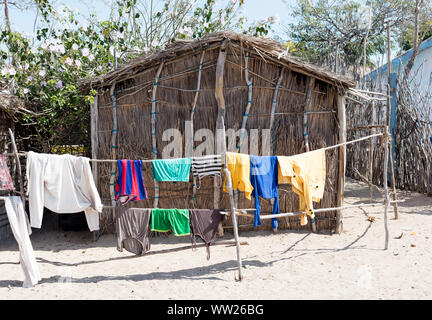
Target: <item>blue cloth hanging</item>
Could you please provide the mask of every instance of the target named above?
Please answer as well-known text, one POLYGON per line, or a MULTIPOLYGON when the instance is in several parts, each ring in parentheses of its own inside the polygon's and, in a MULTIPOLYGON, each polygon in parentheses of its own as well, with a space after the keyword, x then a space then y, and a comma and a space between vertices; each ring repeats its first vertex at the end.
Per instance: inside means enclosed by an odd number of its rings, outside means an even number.
MULTIPOLYGON (((255 199, 255 206, 256 210, 255 212, 254 227, 262 224, 260 217, 260 211, 261 209, 259 196, 268 199, 274 199, 273 209, 272 214, 276 214, 279 213, 278 188, 278 165, 277 156, 254 156, 250 155, 250 168, 251 166, 250 180, 253 187, 252 195, 255 199)), ((272 218, 272 227, 273 229, 278 227, 278 223, 276 218, 272 218)))

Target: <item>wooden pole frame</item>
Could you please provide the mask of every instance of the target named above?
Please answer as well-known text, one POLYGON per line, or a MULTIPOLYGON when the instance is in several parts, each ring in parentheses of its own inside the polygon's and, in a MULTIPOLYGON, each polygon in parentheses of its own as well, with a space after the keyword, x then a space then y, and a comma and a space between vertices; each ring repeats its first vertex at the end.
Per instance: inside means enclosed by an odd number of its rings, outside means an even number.
POLYGON ((385 192, 384 197, 384 201, 385 205, 384 210, 384 218, 385 240, 385 245, 384 249, 387 250, 389 243, 388 217, 387 216, 389 204, 390 200, 389 201, 388 180, 388 172, 389 150, 389 131, 389 127, 391 114, 390 93, 391 56, 390 41, 390 26, 388 22, 387 24, 387 68, 388 73, 387 94, 386 117, 385 128, 385 132, 383 136, 384 152, 383 177, 383 184, 385 192))
MULTIPOLYGON (((276 112, 278 94, 281 83, 283 79, 284 69, 285 68, 281 67, 279 77, 275 87, 272 103, 272 104, 269 127, 270 133, 270 140, 271 138, 270 145, 270 155, 273 155, 275 151, 274 140, 273 126, 274 122, 275 110, 276 112)), ((274 206, 274 199, 273 197, 270 201, 271 205, 274 206)), ((273 232, 277 232, 277 228, 273 228, 273 232)))
MULTIPOLYGON (((390 99, 391 95, 391 59, 390 36, 390 25, 387 21, 387 75, 388 79, 387 88, 387 99, 386 122, 386 134, 390 132, 389 129, 390 125, 391 113, 391 103, 390 99)), ((392 144, 388 140, 386 146, 386 147, 390 149, 389 154, 389 162, 391 182, 391 186, 393 193, 393 200, 396 201, 397 196, 396 193, 395 180, 393 163, 392 148, 392 144)), ((397 203, 393 202, 394 217, 397 221, 398 218, 398 210, 397 203)), ((387 138, 391 140, 391 135, 387 138)))
MULTIPOLYGON (((94 97, 94 101, 90 105, 90 109, 91 119, 90 123, 91 145, 91 149, 92 159, 97 159, 98 149, 99 149, 98 130, 98 94, 94 97)), ((97 189, 99 190, 98 166, 98 162, 92 162, 92 173, 95 183, 97 189)), ((100 235, 100 230, 98 230, 93 232, 93 241, 97 241, 100 235)))
MULTIPOLYGON (((98 130, 98 95, 95 95, 93 103, 90 104, 91 122, 90 121, 91 143, 91 149, 92 159, 97 159, 98 151, 99 147, 98 130)), ((98 169, 97 163, 92 164, 92 172, 95 182, 97 188, 99 188, 98 169)))
MULTIPOLYGON (((337 199, 338 207, 342 207, 344 200, 345 175, 346 167, 346 144, 339 146, 339 171, 337 195, 337 199)), ((338 106, 339 133, 339 143, 346 143, 346 116, 345 103, 346 105, 345 95, 338 94, 337 106, 338 106)), ((342 208, 336 212, 336 218, 335 233, 340 234, 343 230, 343 219, 342 208)))
MULTIPOLYGON (((373 164, 374 144, 374 139, 370 137, 369 142, 369 159, 368 164, 369 168, 368 173, 369 189, 369 198, 370 202, 372 202, 373 192, 373 187, 372 189, 373 181, 373 164)), ((370 123, 373 123, 374 119, 375 107, 375 101, 370 102, 371 114, 371 118, 370 123)), ((371 133, 375 133, 374 127, 373 129, 372 127, 371 132, 371 133)))
MULTIPOLYGON (((309 81, 307 87, 306 98, 303 117, 303 136, 305 149, 305 153, 310 151, 309 142, 309 136, 308 131, 309 133, 308 122, 308 112, 310 111, 312 103, 312 93, 315 86, 315 78, 310 76, 309 81)), ((315 216, 311 221, 311 227, 313 232, 316 232, 316 221, 315 216)))
MULTIPOLYGON (((223 41, 221 45, 217 62, 215 84, 215 95, 218 105, 218 109, 216 127, 216 143, 215 141, 216 152, 222 154, 222 156, 226 178, 226 186, 229 192, 230 204, 230 208, 232 212, 235 212, 235 206, 231 175, 228 169, 226 153, 227 151, 225 127, 224 121, 225 113, 225 101, 223 93, 223 89, 224 69, 226 58, 227 41, 223 41)), ((242 263, 240 249, 240 245, 238 233, 237 219, 234 213, 231 217, 232 219, 233 229, 236 246, 238 273, 237 281, 242 281, 242 263)))
MULTIPOLYGON (((112 158, 114 161, 111 166, 110 181, 110 189, 111 203, 114 208, 116 204, 115 197, 115 178, 116 170, 117 148, 117 134, 118 130, 117 113, 117 100, 115 96, 115 89, 116 83, 114 82, 111 87, 110 91, 110 95, 113 103, 112 108, 112 116, 113 126, 112 128, 111 147, 110 146, 112 158)), ((113 207, 112 212, 112 216, 113 222, 115 225, 115 210, 113 207)))
POLYGON ((252 104, 253 86, 252 80, 249 77, 248 63, 249 61, 249 53, 246 51, 244 59, 245 59, 245 66, 244 70, 245 74, 245 78, 248 88, 248 99, 245 111, 243 114, 242 123, 240 131, 239 143, 236 147, 236 150, 238 154, 242 145, 243 139, 246 134, 246 128, 247 122, 252 104))
POLYGON ((271 110, 269 127, 271 138, 271 142, 270 155, 272 155, 275 153, 274 138, 273 130, 274 118, 276 110, 277 105, 277 101, 279 90, 280 85, 283 79, 284 72, 284 68, 282 67, 281 66, 280 73, 277 83, 275 87, 272 103, 272 107, 271 110))
MULTIPOLYGON (((194 125, 193 127, 195 113, 199 96, 201 83, 201 78, 203 67, 203 62, 205 54, 205 49, 201 54, 200 58, 197 85, 194 99, 190 114, 190 133, 191 141, 190 150, 185 150, 185 155, 188 156, 189 153, 192 158, 194 155, 194 125)), ((195 204, 196 184, 197 183, 195 174, 194 176, 193 174, 193 184, 192 186, 193 190, 193 194, 191 200, 192 207, 195 208, 195 204)), ((219 201, 214 201, 214 205, 219 204, 219 201)), ((217 208, 219 207, 214 207, 217 208)))
MULTIPOLYGON (((237 218, 236 213, 231 215, 236 248, 237 260, 238 272, 238 276, 237 281, 241 281, 243 279, 242 272, 242 262, 240 248, 240 242, 238 233, 238 229, 237 218)), ((229 192, 230 206, 231 212, 235 212, 234 196, 232 186, 233 186, 232 182, 232 178, 229 170, 228 169, 227 159, 226 152, 226 141, 225 141, 223 154, 224 162, 224 170, 226 177, 226 186, 229 192)), ((222 129, 224 140, 225 140, 225 131, 225 127, 223 117, 222 120, 222 125, 223 129, 222 129)))
MULTIPOLYGON (((151 154, 153 159, 157 159, 157 151, 156 128, 156 103, 157 101, 156 96, 161 72, 164 65, 164 59, 160 64, 157 70, 152 91, 152 110, 150 115, 151 117, 151 126, 152 146, 152 150, 151 154)), ((159 186, 158 182, 154 179, 154 184, 155 192, 153 208, 158 208, 159 192, 159 186)))

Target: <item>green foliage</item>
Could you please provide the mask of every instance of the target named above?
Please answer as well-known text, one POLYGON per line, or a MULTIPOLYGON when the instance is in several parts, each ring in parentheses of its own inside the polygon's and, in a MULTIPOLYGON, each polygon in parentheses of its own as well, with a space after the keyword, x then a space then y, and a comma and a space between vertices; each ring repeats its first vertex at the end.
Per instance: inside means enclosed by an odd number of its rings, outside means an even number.
POLYGON ((347 69, 355 73, 364 56, 363 51, 366 40, 366 53, 367 63, 370 67, 374 66, 371 56, 384 53, 386 49, 386 34, 385 30, 387 20, 391 25, 394 32, 401 22, 408 17, 406 13, 412 2, 405 0, 369 0, 365 1, 355 0, 319 0, 315 1, 305 0, 299 0, 293 11, 293 16, 297 22, 288 25, 288 33, 292 41, 292 53, 318 63, 323 63, 330 60, 334 63, 336 59, 347 69))
MULTIPOLYGON (((88 143, 89 105, 97 94, 93 89, 86 95, 78 90, 77 83, 80 79, 96 76, 112 70, 114 66, 114 49, 119 64, 140 54, 163 48, 165 44, 177 38, 197 38, 211 32, 228 29, 238 31, 246 29, 246 18, 239 15, 239 10, 243 5, 243 1, 232 0, 224 7, 216 9, 216 0, 206 0, 200 4, 193 6, 189 0, 172 0, 156 1, 160 6, 149 7, 149 1, 119 0, 114 3, 113 12, 119 13, 106 21, 99 21, 95 14, 90 17, 91 24, 85 25, 80 23, 76 13, 67 8, 62 15, 55 11, 48 0, 36 0, 37 7, 45 23, 35 31, 35 38, 27 38, 17 32, 1 31, 0 44, 0 71, 1 69, 0 87, 13 87, 15 94, 26 101, 38 115, 19 115, 19 120, 23 126, 31 124, 39 144, 39 151, 51 152, 54 146, 65 143, 74 132, 79 134, 73 137, 75 144, 84 144, 88 143)), ((247 31, 256 35, 265 35, 271 27, 272 20, 253 26, 249 26, 247 31)))
MULTIPOLYGON (((419 12, 419 27, 418 25, 419 33, 419 40, 426 40, 432 36, 432 1, 428 0, 424 1, 420 11, 419 12)), ((412 48, 413 47, 414 29, 414 23, 408 19, 400 26, 400 33, 398 39, 400 44, 401 50, 400 54, 412 48)))

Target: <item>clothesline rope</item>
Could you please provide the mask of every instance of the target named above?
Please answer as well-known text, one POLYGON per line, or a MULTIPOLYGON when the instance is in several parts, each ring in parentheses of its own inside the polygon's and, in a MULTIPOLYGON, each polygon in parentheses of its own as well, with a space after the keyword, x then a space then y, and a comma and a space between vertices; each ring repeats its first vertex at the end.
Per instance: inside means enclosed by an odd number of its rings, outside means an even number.
MULTIPOLYGON (((335 145, 313 150, 312 151, 324 150, 325 151, 336 148, 346 145, 361 141, 366 140, 373 137, 381 136, 385 133, 377 133, 375 134, 369 135, 364 137, 349 141, 341 143, 335 145)), ((117 162, 117 160, 109 159, 91 159, 88 161, 93 162, 117 162)), ((141 159, 141 161, 146 162, 151 162, 155 159, 141 159)), ((21 152, 17 154, 20 156, 27 156, 27 152, 21 152)), ((14 154, 10 153, 4 153, 3 156, 15 156, 14 154)), ((160 159, 163 160, 171 160, 169 159, 160 159)))

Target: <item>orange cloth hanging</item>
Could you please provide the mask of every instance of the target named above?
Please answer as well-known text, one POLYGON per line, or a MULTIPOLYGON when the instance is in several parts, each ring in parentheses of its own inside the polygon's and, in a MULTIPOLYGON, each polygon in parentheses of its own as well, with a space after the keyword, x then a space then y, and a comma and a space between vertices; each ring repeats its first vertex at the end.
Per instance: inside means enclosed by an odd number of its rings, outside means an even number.
MULTIPOLYGON (((226 154, 228 171, 230 171, 232 182, 232 187, 233 191, 237 189, 240 191, 245 192, 245 197, 251 201, 251 195, 253 188, 250 181, 250 155, 246 154, 227 152, 226 154)), ((226 176, 225 176, 223 188, 223 191, 228 192, 228 190, 226 187, 226 176)))
MULTIPOLYGON (((279 165, 278 172, 278 176, 279 184, 284 184, 288 183, 292 185, 293 191, 299 195, 299 209, 306 212, 310 217, 312 219, 316 218, 313 212, 313 201, 318 202, 323 198, 326 176, 326 171, 325 150, 317 150, 292 156, 278 156, 278 161, 279 165)), ((302 226, 307 224, 307 215, 302 213, 300 222, 302 226)))

